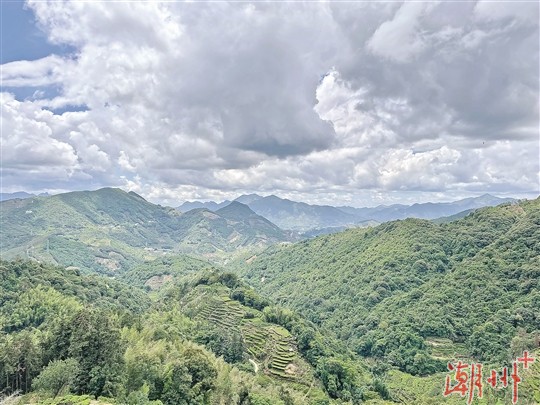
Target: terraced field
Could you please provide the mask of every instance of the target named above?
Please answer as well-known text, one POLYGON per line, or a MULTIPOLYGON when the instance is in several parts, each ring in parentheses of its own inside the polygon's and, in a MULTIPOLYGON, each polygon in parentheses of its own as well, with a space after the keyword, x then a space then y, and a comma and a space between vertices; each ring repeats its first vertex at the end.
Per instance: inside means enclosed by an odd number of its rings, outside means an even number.
POLYGON ((225 328, 238 328, 245 314, 241 304, 236 301, 232 300, 228 297, 213 297, 208 300, 206 304, 201 307, 200 311, 197 315, 197 318, 206 320, 225 328))
POLYGON ((246 357, 255 362, 261 372, 276 377, 294 380, 301 380, 306 371, 307 367, 298 355, 296 343, 288 331, 280 326, 263 321, 263 314, 259 311, 244 306, 237 301, 231 299, 227 294, 227 289, 217 289, 199 285, 197 295, 187 299, 196 319, 210 322, 222 328, 235 330, 240 332, 246 348, 246 357))
POLYGON ((254 326, 247 323, 242 327, 242 335, 244 338, 248 353, 256 359, 256 360, 263 361, 266 356, 267 350, 266 346, 267 342, 267 335, 263 329, 254 326))
POLYGON ((279 327, 275 328, 270 328, 270 333, 272 337, 273 344, 273 348, 268 365, 268 369, 271 374, 287 378, 295 375, 297 367, 293 363, 296 357, 296 347, 293 339, 285 329, 279 327))
POLYGON ((426 341, 426 343, 430 349, 431 355, 435 358, 446 361, 452 361, 460 359, 463 360, 469 360, 465 354, 467 350, 464 343, 455 343, 451 341, 453 340, 443 338, 429 337, 426 341))

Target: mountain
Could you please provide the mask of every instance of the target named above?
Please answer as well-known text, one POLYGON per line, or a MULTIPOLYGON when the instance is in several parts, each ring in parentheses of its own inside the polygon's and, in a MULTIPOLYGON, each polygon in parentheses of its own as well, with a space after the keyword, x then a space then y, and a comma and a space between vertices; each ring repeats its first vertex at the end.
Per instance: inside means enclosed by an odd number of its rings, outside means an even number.
POLYGON ((311 205, 301 202, 297 202, 271 195, 271 196, 264 197, 251 200, 248 204, 251 209, 258 214, 268 219, 283 229, 289 229, 297 231, 305 231, 310 229, 354 225, 357 220, 355 216, 346 213, 334 207, 329 206, 311 205))
POLYGON ((36 195, 25 192, 17 192, 13 193, 0 193, 0 201, 2 201, 14 199, 23 199, 35 196, 36 195))
POLYGON ((446 362, 461 357, 503 365, 525 347, 534 349, 540 340, 540 265, 540 199, 478 210, 461 219, 441 225, 425 220, 411 219, 388 222, 372 228, 352 229, 287 246, 274 246, 250 260, 237 263, 237 270, 254 288, 285 306, 297 311, 320 326, 333 331, 341 340, 364 356, 377 359, 410 374, 423 375, 445 370, 446 362))
MULTIPOLYGON (((286 199, 282 199, 273 195, 265 197, 255 194, 243 195, 235 199, 234 202, 244 204, 248 206, 257 214, 262 216, 283 229, 298 231, 305 231, 315 229, 352 226, 357 222, 357 218, 353 215, 348 214, 334 207, 328 206, 311 205, 301 202, 297 202, 286 199)), ((198 202, 186 202, 177 209, 181 211, 191 207, 204 208, 214 211, 216 211, 232 203, 229 201, 225 201, 221 203, 209 202, 204 203, 198 202)))
POLYGON ((206 209, 197 209, 186 212, 179 217, 179 225, 176 235, 180 242, 176 250, 185 253, 193 252, 199 254, 216 254, 222 252, 230 252, 237 249, 247 247, 262 247, 279 242, 290 240, 290 235, 265 219, 255 214, 249 207, 239 203, 233 203, 228 206, 214 212, 206 209))
POLYGON ((202 209, 192 210, 182 214, 173 209, 153 204, 133 192, 127 193, 119 189, 105 188, 95 191, 74 192, 45 197, 35 197, 1 202, 1 226, 0 243, 4 257, 11 258, 18 256, 112 274, 120 272, 137 263, 170 254, 183 253, 194 253, 210 256, 252 246, 264 246, 277 242, 289 240, 289 236, 267 220, 256 215, 246 206, 231 208, 221 214, 202 209))
POLYGON ((509 202, 513 202, 517 200, 510 198, 500 198, 487 194, 478 197, 468 198, 453 202, 447 203, 419 203, 408 206, 399 204, 388 206, 381 206, 370 208, 338 207, 343 211, 355 216, 362 218, 383 222, 399 219, 412 218, 433 219, 455 215, 461 212, 491 206, 495 206, 509 202))
POLYGON ((452 222, 458 219, 464 218, 465 217, 471 213, 475 211, 475 209, 469 209, 464 211, 458 212, 459 213, 453 215, 436 218, 431 221, 438 224, 439 224, 452 222))
MULTIPOLYGON (((24 199, 37 196, 35 194, 31 194, 23 191, 19 192, 11 193, 0 193, 0 201, 3 201, 15 199, 24 199)), ((49 194, 47 193, 40 193, 39 196, 44 196, 42 197, 49 196, 49 194)))
MULTIPOLYGON (((324 205, 315 205, 283 199, 273 195, 264 197, 256 194, 238 196, 235 201, 248 205, 255 213, 264 217, 281 228, 301 232, 308 236, 337 232, 352 227, 363 227, 398 219, 412 218, 433 219, 455 215, 464 211, 477 209, 482 207, 499 205, 517 200, 510 198, 500 198, 487 194, 478 197, 470 198, 448 203, 427 203, 408 205, 399 204, 387 206, 383 205, 375 207, 356 208, 347 206, 336 207, 324 205)), ((204 208, 212 211, 216 211, 230 204, 228 200, 221 203, 211 202, 186 202, 177 209, 182 212, 194 208, 204 208)))
POLYGON ((232 220, 236 220, 240 221, 250 217, 260 219, 274 227, 276 226, 272 224, 267 220, 257 215, 250 207, 245 204, 241 203, 237 201, 234 201, 220 209, 216 211, 216 213, 228 219, 232 220))
POLYGON ((212 211, 216 211, 221 208, 225 207, 227 205, 232 201, 226 200, 224 202, 218 203, 212 201, 208 202, 192 201, 194 202, 186 201, 176 209, 181 212, 186 212, 195 209, 203 208, 212 211))
POLYGON ((247 195, 242 195, 234 200, 247 205, 248 205, 256 201, 264 198, 264 197, 257 194, 249 194, 247 195))

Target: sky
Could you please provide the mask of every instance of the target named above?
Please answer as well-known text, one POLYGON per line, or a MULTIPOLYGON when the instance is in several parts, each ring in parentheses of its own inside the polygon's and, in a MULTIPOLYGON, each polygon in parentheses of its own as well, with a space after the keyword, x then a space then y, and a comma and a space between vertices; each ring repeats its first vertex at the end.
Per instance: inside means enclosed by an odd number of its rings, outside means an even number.
POLYGON ((27 0, 1 2, 2 26, 1 57, 1 192, 59 192, 112 186, 134 191, 155 202, 173 205, 188 200, 222 200, 253 192, 320 204, 370 206, 379 204, 453 200, 486 193, 532 199, 540 195, 539 104, 539 2, 314 2, 196 2, 27 0))

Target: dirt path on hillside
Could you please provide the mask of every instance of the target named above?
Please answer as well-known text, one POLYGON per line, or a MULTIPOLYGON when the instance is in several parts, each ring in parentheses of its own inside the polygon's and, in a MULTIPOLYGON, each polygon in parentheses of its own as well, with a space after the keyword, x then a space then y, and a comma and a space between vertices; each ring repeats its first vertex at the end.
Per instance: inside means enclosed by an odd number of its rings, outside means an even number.
POLYGON ((254 368, 254 372, 258 374, 259 366, 254 360, 250 359, 248 361, 252 364, 254 368))

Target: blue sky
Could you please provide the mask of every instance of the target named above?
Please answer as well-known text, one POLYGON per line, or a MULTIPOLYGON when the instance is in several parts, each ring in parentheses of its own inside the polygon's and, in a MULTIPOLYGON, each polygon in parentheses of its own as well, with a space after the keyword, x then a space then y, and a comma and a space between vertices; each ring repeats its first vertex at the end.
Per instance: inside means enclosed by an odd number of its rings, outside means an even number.
MULTIPOLYGON (((0 4, 2 15, 2 30, 0 64, 22 60, 36 60, 52 54, 65 55, 74 49, 65 45, 56 45, 49 42, 45 33, 39 29, 35 19, 34 13, 26 6, 24 1, 2 1, 0 4)), ((23 100, 32 96, 37 90, 41 90, 49 97, 53 97, 57 92, 55 87, 7 87, 6 85, 5 90, 13 93, 18 99, 23 100)))
POLYGON ((1 1, 2 21, 2 37, 1 44, 2 50, 1 63, 5 63, 25 59, 31 60, 40 58, 55 52, 55 48, 47 42, 46 35, 39 30, 35 25, 34 16, 31 10, 26 9, 23 1, 1 1))
POLYGON ((487 193, 530 198, 540 193, 538 92, 539 5, 531 2, 398 3, 246 3, 67 2, 30 0, 2 3, 2 148, 2 191, 56 192, 114 186, 134 191, 154 201, 173 204, 192 199, 228 200, 244 193, 272 194, 313 203, 364 205, 450 200, 487 193))
POLYGON ((0 63, 5 63, 20 60, 33 60, 42 58, 51 54, 65 54, 74 49, 65 45, 55 45, 50 43, 47 39, 47 35, 41 30, 37 26, 34 14, 31 9, 26 6, 24 1, 8 1, 4 0, 0 3, 2 11, 2 38, 1 45, 2 53, 0 63))

